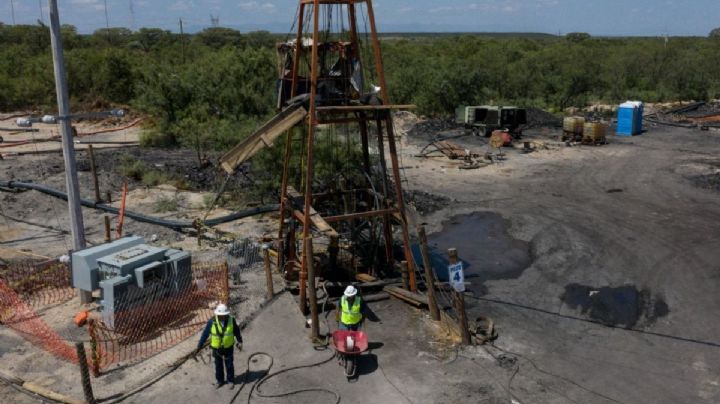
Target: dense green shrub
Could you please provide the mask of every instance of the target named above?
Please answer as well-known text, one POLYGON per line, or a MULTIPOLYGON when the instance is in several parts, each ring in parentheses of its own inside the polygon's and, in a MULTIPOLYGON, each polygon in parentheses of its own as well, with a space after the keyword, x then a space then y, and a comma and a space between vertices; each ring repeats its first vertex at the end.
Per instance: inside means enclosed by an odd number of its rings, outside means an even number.
MULTIPOLYGON (((542 107, 555 110, 593 102, 618 103, 630 98, 638 98, 649 102, 693 99, 700 100, 720 97, 720 43, 712 33, 710 37, 650 38, 605 38, 576 33, 565 37, 537 36, 531 37, 459 35, 407 35, 383 40, 383 59, 392 102, 417 104, 421 113, 433 116, 448 117, 458 105, 490 103, 515 104, 542 107)), ((263 31, 244 33, 225 28, 210 28, 194 35, 181 35, 160 29, 144 28, 135 32, 122 28, 101 29, 90 35, 79 35, 73 26, 62 26, 70 93, 75 109, 104 108, 113 104, 126 104, 151 116, 151 124, 142 142, 148 145, 184 145, 198 149, 198 159, 208 149, 224 149, 240 140, 273 113, 277 74, 274 42, 283 38, 263 31)), ((53 110, 55 101, 48 28, 44 26, 0 25, 0 110, 7 111, 21 109, 53 110)), ((373 65, 372 55, 366 55, 365 66, 373 65)), ((378 77, 370 74, 367 81, 378 84, 378 77)))

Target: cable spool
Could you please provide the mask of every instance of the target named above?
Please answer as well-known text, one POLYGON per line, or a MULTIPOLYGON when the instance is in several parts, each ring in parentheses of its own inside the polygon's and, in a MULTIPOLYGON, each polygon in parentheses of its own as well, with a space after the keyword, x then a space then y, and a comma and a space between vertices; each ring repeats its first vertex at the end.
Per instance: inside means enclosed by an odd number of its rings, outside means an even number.
POLYGON ((498 149, 502 148, 505 144, 505 140, 502 134, 504 132, 500 131, 494 131, 491 136, 490 139, 490 145, 494 148, 498 149))

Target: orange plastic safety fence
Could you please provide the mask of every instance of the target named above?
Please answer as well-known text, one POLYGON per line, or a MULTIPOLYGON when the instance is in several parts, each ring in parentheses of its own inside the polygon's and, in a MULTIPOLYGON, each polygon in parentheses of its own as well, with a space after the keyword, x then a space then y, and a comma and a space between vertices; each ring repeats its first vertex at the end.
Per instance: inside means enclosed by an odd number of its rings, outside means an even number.
POLYGON ((38 346, 60 358, 77 363, 77 354, 75 348, 63 339, 60 335, 47 325, 41 318, 4 280, 0 280, 0 323, 11 328, 28 341, 38 346))
POLYGON ((71 270, 67 264, 53 260, 51 261, 29 261, 14 263, 5 268, 0 268, 0 279, 29 305, 36 308, 69 300, 75 295, 71 285, 71 270))
POLYGON ((227 296, 227 266, 223 263, 193 265, 193 279, 191 287, 181 293, 171 296, 156 296, 149 298, 129 293, 125 298, 129 302, 137 302, 137 299, 144 299, 141 305, 136 303, 133 307, 124 310, 122 301, 118 303, 110 325, 100 320, 93 326, 91 336, 95 347, 94 366, 100 370, 106 370, 114 364, 131 362, 150 357, 175 345, 201 330, 211 317, 215 305, 227 296))

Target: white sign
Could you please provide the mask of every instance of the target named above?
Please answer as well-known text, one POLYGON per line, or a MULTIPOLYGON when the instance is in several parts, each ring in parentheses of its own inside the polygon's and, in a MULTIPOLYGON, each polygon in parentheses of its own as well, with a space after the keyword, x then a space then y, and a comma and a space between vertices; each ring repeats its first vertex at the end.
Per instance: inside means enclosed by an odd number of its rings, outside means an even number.
POLYGON ((464 274, 462 262, 459 262, 455 264, 450 264, 448 267, 448 277, 450 285, 458 292, 465 292, 464 274))

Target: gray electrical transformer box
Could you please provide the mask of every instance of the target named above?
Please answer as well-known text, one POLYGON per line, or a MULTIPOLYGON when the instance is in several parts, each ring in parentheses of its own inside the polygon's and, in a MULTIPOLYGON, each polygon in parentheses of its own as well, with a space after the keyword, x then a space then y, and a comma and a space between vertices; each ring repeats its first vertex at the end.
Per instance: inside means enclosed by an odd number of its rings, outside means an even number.
POLYGON ((97 259, 101 278, 108 278, 116 276, 124 276, 132 273, 136 268, 155 261, 164 261, 164 256, 167 249, 155 247, 143 244, 97 259))
POLYGON ((135 236, 131 236, 118 239, 108 243, 88 248, 72 253, 72 283, 74 287, 86 291, 91 292, 99 288, 100 277, 98 271, 98 259, 116 252, 124 250, 134 246, 140 245, 145 243, 143 238, 135 236))
POLYGON ((191 256, 188 252, 172 249, 148 246, 141 237, 128 237, 106 244, 79 251, 72 254, 73 286, 89 291, 101 288, 102 295, 101 302, 103 323, 119 332, 131 329, 134 319, 132 309, 153 304, 190 291, 192 286, 192 275, 191 256))

